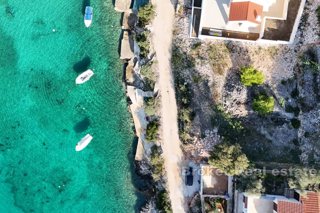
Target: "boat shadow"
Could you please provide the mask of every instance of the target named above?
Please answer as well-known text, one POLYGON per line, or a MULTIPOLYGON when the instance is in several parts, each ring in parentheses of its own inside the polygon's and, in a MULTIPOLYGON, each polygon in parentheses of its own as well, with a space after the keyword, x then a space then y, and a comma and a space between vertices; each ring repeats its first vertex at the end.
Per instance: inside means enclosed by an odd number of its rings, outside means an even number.
POLYGON ((90 6, 91 4, 90 0, 83 0, 82 3, 82 8, 81 11, 83 16, 85 14, 85 10, 86 6, 90 6))
POLYGON ((77 62, 73 65, 73 70, 77 73, 81 73, 88 69, 91 63, 91 58, 89 56, 85 56, 84 58, 77 62))
POLYGON ((90 124, 90 121, 88 117, 87 117, 83 119, 82 120, 75 124, 73 128, 76 133, 81 133, 85 131, 89 128, 90 124))

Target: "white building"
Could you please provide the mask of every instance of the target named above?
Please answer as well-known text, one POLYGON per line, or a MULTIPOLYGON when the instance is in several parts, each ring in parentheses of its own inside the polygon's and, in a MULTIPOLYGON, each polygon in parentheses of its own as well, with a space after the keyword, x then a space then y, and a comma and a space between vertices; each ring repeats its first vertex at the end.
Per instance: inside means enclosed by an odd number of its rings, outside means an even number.
POLYGON ((190 37, 204 39, 222 39, 247 40, 265 42, 288 43, 293 42, 303 10, 305 2, 305 0, 193 0, 191 21, 190 28, 190 37))

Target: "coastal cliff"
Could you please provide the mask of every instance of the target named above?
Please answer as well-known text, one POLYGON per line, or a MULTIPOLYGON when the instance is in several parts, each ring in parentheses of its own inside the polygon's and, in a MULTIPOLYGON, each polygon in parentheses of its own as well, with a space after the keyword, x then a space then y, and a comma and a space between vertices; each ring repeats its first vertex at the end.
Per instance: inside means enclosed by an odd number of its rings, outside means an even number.
POLYGON ((164 165, 161 147, 159 143, 159 135, 158 131, 160 127, 159 106, 159 101, 157 83, 157 77, 154 71, 155 61, 155 54, 152 47, 150 34, 151 22, 154 16, 154 7, 150 4, 144 5, 137 10, 127 8, 119 10, 120 2, 115 1, 116 5, 115 9, 122 12, 122 32, 120 38, 120 44, 119 55, 124 64, 124 82, 128 99, 129 111, 131 112, 135 129, 135 134, 137 138, 137 145, 135 153, 135 159, 136 171, 138 175, 149 183, 149 189, 146 189, 148 196, 148 200, 145 206, 141 208, 141 212, 151 212, 157 209, 171 208, 168 202, 168 196, 166 192, 166 183, 164 179, 164 165))

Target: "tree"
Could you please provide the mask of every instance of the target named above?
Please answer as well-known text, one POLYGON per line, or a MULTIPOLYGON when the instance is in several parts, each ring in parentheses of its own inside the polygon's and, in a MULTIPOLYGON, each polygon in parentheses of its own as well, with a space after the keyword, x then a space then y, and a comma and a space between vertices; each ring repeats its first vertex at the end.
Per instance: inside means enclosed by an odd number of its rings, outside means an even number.
POLYGON ((298 189, 304 191, 304 190, 315 191, 320 191, 319 185, 320 179, 320 175, 316 172, 311 169, 305 168, 297 168, 293 171, 294 173, 295 174, 291 177, 289 179, 288 183, 290 188, 294 189, 298 189))
POLYGON ((254 98, 252 108, 253 106, 253 110, 263 115, 268 114, 272 112, 273 112, 275 103, 273 97, 269 97, 266 95, 258 95, 258 96, 254 98))
POLYGON ((264 83, 264 77, 262 72, 250 66, 248 67, 243 67, 239 70, 241 70, 241 83, 246 86, 260 85, 264 83))
POLYGON ((158 120, 154 120, 152 121, 147 125, 146 134, 146 139, 149 141, 153 141, 157 140, 158 136, 159 122, 158 120))
MULTIPOLYGON (((247 175, 241 175, 239 178, 239 184, 237 185, 239 190, 252 194, 260 194, 265 192, 265 188, 263 184, 264 177, 263 175, 258 173, 258 174, 254 172, 253 174, 247 175)), ((253 168, 252 170, 254 170, 253 168)))
POLYGON ((223 143, 216 145, 209 159, 209 164, 220 170, 226 174, 232 176, 241 174, 249 165, 249 161, 244 153, 242 153, 241 146, 237 144, 232 145, 228 143, 223 143))
POLYGON ((159 147, 155 146, 153 146, 151 150, 150 162, 152 167, 152 177, 155 182, 160 181, 162 176, 164 172, 164 161, 162 157, 160 152, 161 152, 159 147))
POLYGON ((143 32, 139 34, 136 36, 136 40, 140 49, 140 55, 142 58, 146 58, 148 56, 150 49, 150 40, 149 42, 150 32, 148 31, 143 31, 143 32))
POLYGON ((172 211, 171 202, 169 197, 169 193, 168 195, 167 191, 163 190, 158 193, 156 201, 156 205, 158 209, 161 212, 167 213, 171 213, 172 211))
POLYGON ((153 5, 150 3, 139 8, 138 14, 138 18, 139 20, 138 25, 141 27, 145 27, 148 23, 149 25, 150 21, 154 18, 155 13, 153 5))

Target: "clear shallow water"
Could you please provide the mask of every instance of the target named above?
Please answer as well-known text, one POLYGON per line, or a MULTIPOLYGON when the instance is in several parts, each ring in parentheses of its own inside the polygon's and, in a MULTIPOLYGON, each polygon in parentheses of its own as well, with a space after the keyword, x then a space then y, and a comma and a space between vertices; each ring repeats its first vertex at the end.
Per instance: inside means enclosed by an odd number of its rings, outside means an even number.
POLYGON ((82 1, 74 0, 63 1, 23 0, 0 0, 0 71, 1 75, 0 88, 1 93, 0 122, 0 212, 133 212, 137 198, 132 183, 130 163, 132 151, 131 144, 133 139, 121 79, 121 66, 117 52, 120 29, 119 24, 120 15, 114 12, 111 1, 96 0, 90 2, 94 9, 94 21, 92 27, 88 29, 84 27, 82 13, 83 5, 82 1), (74 80, 78 74, 87 68, 94 68, 95 75, 85 84, 76 86, 74 80), (87 133, 91 133, 94 139, 86 149, 79 153, 74 151, 75 145, 87 133))

